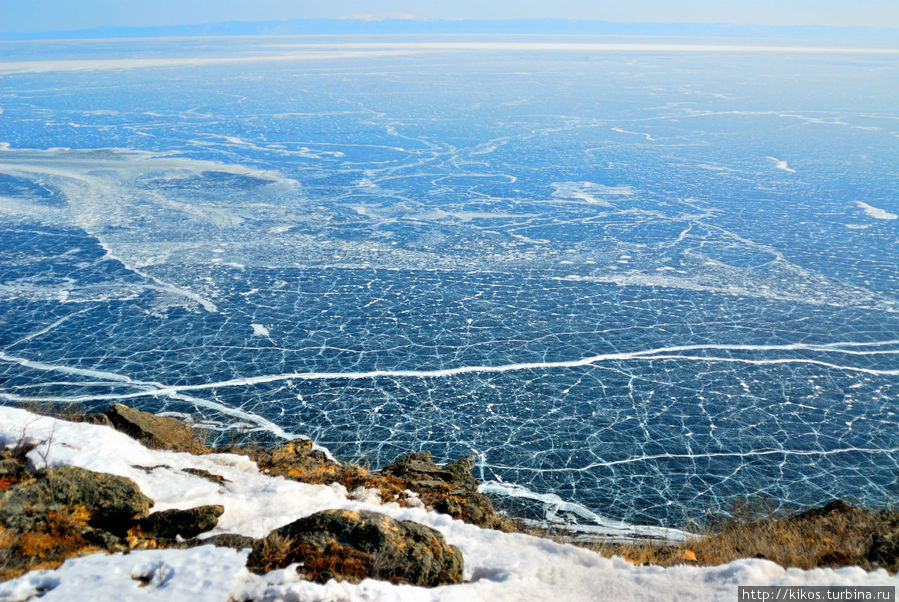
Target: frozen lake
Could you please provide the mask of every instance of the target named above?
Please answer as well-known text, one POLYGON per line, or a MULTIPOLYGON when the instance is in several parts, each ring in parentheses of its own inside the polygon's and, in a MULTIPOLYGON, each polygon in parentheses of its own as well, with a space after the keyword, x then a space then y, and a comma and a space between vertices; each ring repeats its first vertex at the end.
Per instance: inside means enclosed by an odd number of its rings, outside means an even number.
POLYGON ((475 473, 512 512, 601 530, 617 521, 674 528, 746 498, 794 507, 841 497, 875 505, 896 496, 899 467, 899 66, 895 52, 838 49, 719 47, 703 40, 545 38, 308 37, 0 43, 0 294, 0 401, 12 405, 39 397, 95 408, 119 400, 150 411, 199 414, 228 441, 234 431, 272 437, 310 436, 337 456, 379 466, 403 453, 428 448, 441 461, 472 453, 479 458, 475 473))

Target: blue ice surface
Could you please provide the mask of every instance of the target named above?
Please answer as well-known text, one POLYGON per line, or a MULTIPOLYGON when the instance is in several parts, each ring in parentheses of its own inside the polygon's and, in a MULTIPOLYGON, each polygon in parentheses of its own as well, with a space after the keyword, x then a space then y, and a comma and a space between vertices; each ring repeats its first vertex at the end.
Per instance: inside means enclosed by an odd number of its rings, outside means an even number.
MULTIPOLYGON (((551 50, 417 49, 376 56, 340 46, 343 56, 106 69, 5 73, 0 82, 0 254, 0 402, 14 404, 41 398, 97 409, 118 400, 155 412, 196 413, 226 441, 236 432, 281 437, 308 435, 340 457, 380 466, 401 454, 428 448, 440 462, 473 453, 479 458, 475 472, 513 513, 588 525, 594 517, 675 527, 749 498, 792 509, 840 497, 875 505, 895 498, 899 471, 899 244, 899 109, 899 67, 894 56, 874 54, 551 50)), ((269 57, 297 50, 309 37, 229 40, 1 43, 16 60, 269 57)))

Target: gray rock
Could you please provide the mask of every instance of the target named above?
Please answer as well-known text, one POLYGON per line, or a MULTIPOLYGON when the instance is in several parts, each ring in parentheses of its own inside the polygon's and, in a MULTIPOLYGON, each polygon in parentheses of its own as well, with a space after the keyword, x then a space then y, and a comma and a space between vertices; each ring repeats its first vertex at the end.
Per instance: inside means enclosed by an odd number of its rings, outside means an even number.
POLYGON ((508 521, 496 513, 489 499, 477 491, 479 483, 470 473, 474 465, 475 456, 468 456, 442 466, 434 463, 430 452, 422 451, 403 456, 383 468, 382 474, 393 476, 401 480, 406 488, 417 493, 423 503, 437 511, 447 514, 466 522, 489 528, 509 529, 508 521))
POLYGON ((19 483, 0 492, 0 519, 6 527, 21 531, 29 530, 33 524, 49 511, 67 511, 80 507, 87 515, 87 525, 117 534, 124 534, 134 521, 146 517, 153 500, 142 494, 134 482, 126 478, 70 466, 48 469, 32 481, 19 483))
POLYGON ((190 468, 182 468, 181 471, 191 475, 198 476, 216 484, 221 485, 230 481, 222 476, 214 474, 202 469, 190 468))
POLYGON ((433 587, 462 581, 463 559, 460 550, 447 544, 440 533, 428 527, 409 521, 397 521, 383 514, 368 511, 328 510, 298 520, 275 531, 255 544, 246 564, 253 572, 262 573, 294 563, 301 563, 297 570, 304 578, 322 583, 332 579, 356 582, 369 578, 433 587))
POLYGON ((114 428, 126 434, 151 448, 187 452, 200 452, 206 449, 194 438, 189 427, 184 423, 174 418, 158 416, 131 408, 121 404, 112 404, 107 410, 105 414, 114 428))
POLYGON ((185 510, 173 509, 153 513, 140 521, 138 525, 143 533, 161 539, 174 539, 179 536, 186 539, 196 536, 215 527, 219 518, 224 511, 223 505, 205 505, 185 510))
POLYGON ((345 471, 343 465, 331 459, 322 451, 314 449, 313 442, 308 439, 295 439, 271 449, 251 448, 233 448, 229 447, 217 448, 215 452, 245 454, 255 461, 260 468, 270 475, 283 477, 308 483, 327 484, 340 481, 345 471))
POLYGON ((434 463, 429 451, 422 451, 403 456, 383 468, 382 473, 393 475, 413 485, 426 488, 433 487, 438 484, 447 485, 455 490, 464 491, 476 491, 479 484, 470 472, 474 465, 474 456, 469 456, 441 466, 434 463))
POLYGON ((82 417, 81 421, 86 423, 100 425, 109 427, 114 428, 113 424, 107 415, 103 413, 89 413, 82 417))
POLYGON ((214 545, 220 547, 226 547, 240 550, 243 549, 251 548, 257 543, 257 539, 247 536, 230 533, 225 533, 202 539, 196 538, 192 538, 185 542, 186 547, 192 547, 204 545, 214 545))

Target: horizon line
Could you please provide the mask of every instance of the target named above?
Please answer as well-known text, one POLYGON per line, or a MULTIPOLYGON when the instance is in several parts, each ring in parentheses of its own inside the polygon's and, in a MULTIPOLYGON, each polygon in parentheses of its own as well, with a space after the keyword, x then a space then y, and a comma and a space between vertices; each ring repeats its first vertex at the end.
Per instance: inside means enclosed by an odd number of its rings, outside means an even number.
MULTIPOLYGON (((542 31, 502 31, 490 32, 481 30, 463 31, 465 25, 485 27, 503 25, 552 25, 559 27, 651 28, 656 29, 700 28, 739 31, 743 34, 785 32, 876 32, 880 33, 899 32, 899 26, 858 25, 784 24, 671 21, 621 21, 562 18, 519 18, 515 19, 493 18, 463 19, 388 16, 383 18, 369 15, 357 15, 343 17, 321 18, 300 18, 280 20, 232 20, 162 25, 101 25, 87 28, 34 31, 0 31, 0 39, 11 41, 67 36, 82 37, 89 34, 110 37, 163 37, 163 31, 198 29, 212 30, 238 26, 250 27, 283 27, 293 25, 329 24, 334 29, 323 33, 351 35, 357 33, 446 33, 467 34, 502 33, 527 34, 553 33, 542 31), (433 31, 382 31, 392 26, 401 29, 422 29, 441 25, 453 27, 456 31, 449 32, 433 31), (341 25, 346 31, 339 31, 341 25), (133 35, 142 32, 146 35, 133 35)), ((195 37, 218 36, 263 35, 256 34, 197 32, 195 37)), ((573 33, 589 34, 591 32, 581 31, 573 33)))

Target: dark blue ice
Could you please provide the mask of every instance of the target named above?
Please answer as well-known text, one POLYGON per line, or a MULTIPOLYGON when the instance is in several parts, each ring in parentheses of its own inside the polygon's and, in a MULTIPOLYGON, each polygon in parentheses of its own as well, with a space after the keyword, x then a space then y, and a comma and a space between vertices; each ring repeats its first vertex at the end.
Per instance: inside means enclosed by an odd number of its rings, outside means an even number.
MULTIPOLYGON (((222 438, 310 436, 340 457, 379 466, 406 452, 429 448, 440 461, 475 453, 477 474, 509 509, 526 515, 589 524, 590 513, 616 520, 676 527, 749 498, 791 508, 841 498, 878 505, 895 496, 899 471, 899 198, 899 65, 888 55, 750 54, 454 51, 377 57, 2 75, 0 83, 0 244, 0 400, 11 405, 43 398, 94 409, 119 400, 151 411, 197 415, 222 438), (560 514, 551 495, 573 504, 560 514)), ((113 42, 117 53, 162 53, 153 43, 113 42)), ((233 48, 213 44, 185 47, 185 53, 225 56, 233 48)), ((98 59, 89 40, 66 51, 98 59)), ((257 40, 241 42, 260 54, 277 52, 257 40)), ((20 45, 19 55, 54 51, 20 45)))

